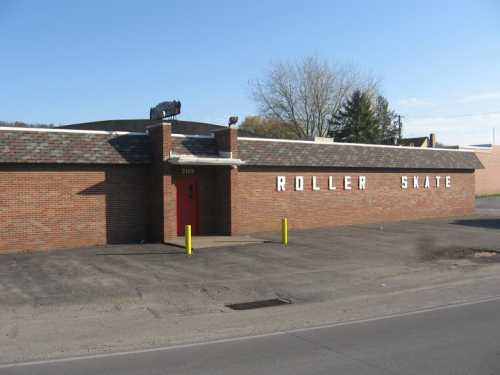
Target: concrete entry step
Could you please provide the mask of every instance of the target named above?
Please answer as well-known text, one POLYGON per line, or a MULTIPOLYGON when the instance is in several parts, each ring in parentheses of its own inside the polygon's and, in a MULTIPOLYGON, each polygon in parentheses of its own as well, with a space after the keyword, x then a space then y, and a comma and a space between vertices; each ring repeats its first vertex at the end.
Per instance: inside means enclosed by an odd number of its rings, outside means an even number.
MULTIPOLYGON (((198 249, 216 247, 229 247, 242 245, 257 244, 261 244, 270 241, 266 240, 257 238, 246 235, 242 236, 192 236, 192 249, 198 249)), ((185 247, 185 237, 178 237, 164 242, 165 244, 180 247, 185 247)))

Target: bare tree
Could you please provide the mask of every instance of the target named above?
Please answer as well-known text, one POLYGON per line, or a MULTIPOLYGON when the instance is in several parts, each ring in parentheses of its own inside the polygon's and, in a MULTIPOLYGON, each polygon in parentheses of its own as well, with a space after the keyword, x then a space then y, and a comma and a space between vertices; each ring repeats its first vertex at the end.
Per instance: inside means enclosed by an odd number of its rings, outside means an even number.
POLYGON ((239 130, 248 133, 261 137, 267 137, 285 139, 297 139, 298 137, 296 133, 293 128, 287 123, 281 121, 274 118, 266 118, 259 116, 247 116, 244 120, 239 126, 239 130))
POLYGON ((264 79, 255 81, 252 85, 253 96, 259 107, 261 114, 266 117, 290 124, 293 128, 298 137, 326 136, 331 122, 340 109, 345 99, 356 89, 363 89, 376 95, 377 85, 375 81, 370 79, 364 79, 360 73, 354 69, 346 66, 332 65, 315 57, 307 57, 295 63, 281 62, 272 65, 264 79))

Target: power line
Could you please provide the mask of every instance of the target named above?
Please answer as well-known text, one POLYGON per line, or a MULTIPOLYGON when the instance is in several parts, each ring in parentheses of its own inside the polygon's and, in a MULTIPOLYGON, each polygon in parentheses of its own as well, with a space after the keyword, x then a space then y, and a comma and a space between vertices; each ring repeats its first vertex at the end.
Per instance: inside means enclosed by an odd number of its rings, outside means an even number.
POLYGON ((496 111, 494 112, 489 112, 475 113, 455 115, 444 115, 422 116, 416 116, 408 115, 404 116, 404 118, 409 119, 422 119, 443 118, 455 118, 474 117, 478 117, 492 115, 500 115, 500 111, 496 111))

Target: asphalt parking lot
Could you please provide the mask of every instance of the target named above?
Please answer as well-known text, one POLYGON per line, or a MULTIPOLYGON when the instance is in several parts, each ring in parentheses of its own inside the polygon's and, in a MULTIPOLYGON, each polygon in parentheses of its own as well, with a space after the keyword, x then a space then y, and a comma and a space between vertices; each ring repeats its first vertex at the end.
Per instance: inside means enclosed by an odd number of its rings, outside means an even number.
MULTIPOLYGON (((306 308, 308 312, 323 303, 332 303, 346 319, 362 312, 362 308, 340 303, 355 298, 366 301, 366 315, 375 311, 366 296, 388 295, 392 300, 406 290, 430 290, 433 286, 447 283, 455 285, 489 275, 497 275, 500 265, 500 198, 488 198, 478 201, 477 214, 464 218, 429 220, 372 225, 361 225, 304 231, 291 231, 287 248, 279 244, 279 234, 267 236, 269 243, 254 245, 200 249, 188 258, 180 248, 157 244, 104 246, 86 249, 4 254, 0 257, 0 343, 9 359, 18 358, 17 353, 68 353, 77 353, 125 347, 132 341, 138 346, 177 342, 173 339, 198 340, 197 333, 207 338, 217 328, 217 335, 240 334, 245 323, 252 332, 258 329, 274 330, 276 322, 259 312, 252 324, 251 315, 230 310, 228 304, 275 298, 290 299, 296 308, 306 308), (199 317, 200 325, 220 319, 219 323, 197 329, 193 328, 194 317, 199 317), (135 326, 134 335, 122 327, 135 326), (230 319, 234 319, 232 331, 228 327, 230 319), (53 334, 58 336, 53 341, 47 337, 53 334), (108 346, 102 344, 106 339, 110 342, 108 346)), ((408 299, 407 307, 441 303, 446 296, 442 294, 426 301, 419 301, 421 293, 408 299)), ((312 315, 297 312, 295 322, 291 317, 285 323, 295 326, 316 323, 312 315)), ((327 321, 338 318, 333 309, 329 307, 316 315, 327 321)), ((480 292, 476 289, 469 292, 475 296, 480 292)), ((491 284, 495 291, 498 284, 491 284)))
POLYGON ((498 205, 496 210, 500 213, 500 198, 479 200, 479 214, 471 217, 446 220, 427 220, 374 225, 359 225, 340 228, 290 232, 290 244, 286 248, 279 244, 279 236, 268 236, 274 243, 197 250, 192 258, 187 258, 182 249, 159 244, 105 246, 85 249, 0 255, 0 298, 3 306, 78 304, 98 303, 111 298, 137 300, 147 295, 163 303, 166 311, 195 313, 205 311, 218 311, 227 303, 284 295, 299 301, 326 298, 333 282, 337 285, 358 283, 362 280, 390 273, 394 268, 418 269, 424 267, 441 267, 441 263, 429 264, 429 261, 468 259, 470 268, 497 259, 474 257, 475 252, 500 250, 500 222, 491 207, 498 205))

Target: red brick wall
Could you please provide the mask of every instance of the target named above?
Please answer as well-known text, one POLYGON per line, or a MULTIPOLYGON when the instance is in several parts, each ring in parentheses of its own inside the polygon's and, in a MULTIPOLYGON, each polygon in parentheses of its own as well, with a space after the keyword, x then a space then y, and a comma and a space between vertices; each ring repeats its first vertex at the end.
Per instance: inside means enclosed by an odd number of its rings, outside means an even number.
POLYGON ((306 170, 275 170, 240 167, 240 171, 236 174, 232 194, 232 234, 239 234, 272 231, 280 231, 281 217, 288 217, 290 228, 298 229, 351 224, 368 223, 464 215, 472 213, 474 209, 474 173, 465 171, 461 173, 453 172, 386 172, 306 170), (401 190, 401 175, 420 176, 421 186, 426 175, 433 177, 437 174, 443 176, 440 189, 436 189, 433 184, 428 190, 421 187, 417 190, 413 190, 410 178, 408 190, 401 190), (293 178, 298 175, 305 176, 304 191, 293 191, 293 178), (278 175, 287 177, 287 190, 283 192, 276 192, 276 179, 278 175), (341 178, 346 175, 352 176, 352 191, 346 191, 338 185, 341 178), (366 191, 359 191, 356 186, 358 175, 364 175, 367 179, 366 191), (338 190, 332 191, 327 190, 328 175, 333 175, 338 190), (312 191, 310 179, 313 175, 317 176, 320 191, 312 191), (451 187, 447 189, 443 186, 445 175, 451 175, 451 187))
POLYGON ((31 250, 69 248, 116 243, 136 242, 148 239, 149 221, 149 168, 145 166, 93 166, 51 165, 47 166, 22 164, 24 165, 0 165, 0 251, 31 250))
POLYGON ((476 170, 476 195, 483 195, 500 194, 500 146, 493 146, 492 151, 478 151, 476 154, 486 169, 480 169, 476 170))
POLYGON ((152 223, 151 236, 152 240, 156 242, 163 242, 168 239, 176 236, 177 221, 176 210, 176 194, 175 183, 172 177, 172 171, 173 167, 166 161, 172 148, 171 135, 171 123, 163 122, 148 129, 152 140, 152 151, 153 157, 151 171, 152 191, 151 189, 152 208, 151 219, 152 223))
POLYGON ((228 152, 232 152, 232 158, 238 158, 238 130, 235 128, 226 128, 224 129, 218 130, 214 132, 215 137, 217 145, 219 151, 228 152))

